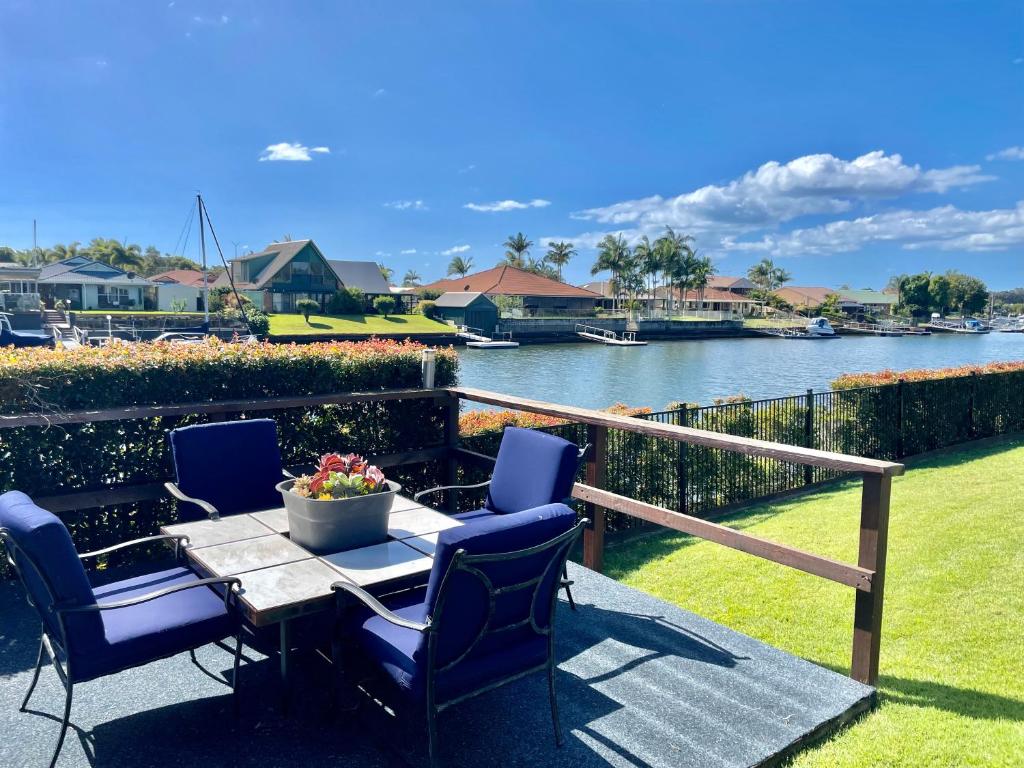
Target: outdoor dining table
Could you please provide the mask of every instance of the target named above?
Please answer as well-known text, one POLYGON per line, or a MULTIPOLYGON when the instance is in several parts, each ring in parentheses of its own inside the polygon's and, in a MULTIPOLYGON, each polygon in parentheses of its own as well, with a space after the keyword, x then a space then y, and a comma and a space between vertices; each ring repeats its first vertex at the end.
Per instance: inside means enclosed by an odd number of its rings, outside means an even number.
POLYGON ((318 556, 290 540, 287 512, 283 507, 216 519, 162 526, 161 533, 188 535, 184 551, 194 569, 206 577, 234 576, 242 580, 236 600, 244 620, 257 629, 278 625, 282 706, 287 709, 292 622, 306 615, 334 610, 335 596, 330 584, 345 579, 375 594, 426 583, 439 531, 464 524, 454 518, 401 496, 396 496, 389 519, 388 540, 379 544, 318 556))

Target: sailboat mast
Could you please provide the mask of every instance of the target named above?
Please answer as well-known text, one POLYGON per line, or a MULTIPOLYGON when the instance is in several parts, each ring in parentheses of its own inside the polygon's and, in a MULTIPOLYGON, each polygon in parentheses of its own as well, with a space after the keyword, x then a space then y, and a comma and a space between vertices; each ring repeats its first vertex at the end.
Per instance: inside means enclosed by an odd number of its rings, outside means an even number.
POLYGON ((209 321, 209 300, 208 275, 205 243, 204 210, 201 195, 197 192, 197 204, 199 216, 199 227, 201 254, 202 259, 203 293, 204 321, 208 327, 209 321))

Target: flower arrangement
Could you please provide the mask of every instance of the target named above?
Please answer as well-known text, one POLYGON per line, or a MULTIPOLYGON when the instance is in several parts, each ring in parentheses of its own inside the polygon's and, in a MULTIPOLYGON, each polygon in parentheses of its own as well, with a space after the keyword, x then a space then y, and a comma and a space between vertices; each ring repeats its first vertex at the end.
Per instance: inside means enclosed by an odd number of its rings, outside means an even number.
POLYGON ((316 500, 332 500, 372 494, 387 490, 384 473, 377 467, 369 464, 363 457, 353 453, 345 455, 330 453, 322 456, 317 472, 311 476, 307 475, 297 478, 291 488, 292 492, 299 496, 316 500))

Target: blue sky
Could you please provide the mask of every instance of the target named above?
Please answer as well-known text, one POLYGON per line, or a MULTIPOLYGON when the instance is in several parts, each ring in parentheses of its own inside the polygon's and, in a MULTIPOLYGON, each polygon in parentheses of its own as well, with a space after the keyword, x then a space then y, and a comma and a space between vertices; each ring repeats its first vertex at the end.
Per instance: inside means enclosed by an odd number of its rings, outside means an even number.
POLYGON ((1024 7, 1020 2, 392 2, 61 2, 0 0, 0 244, 30 247, 35 217, 41 245, 106 236, 173 249, 195 190, 202 189, 223 244, 258 249, 281 236, 312 237, 331 258, 382 259, 400 274, 412 267, 428 280, 442 276, 453 251, 487 268, 501 258, 504 236, 521 230, 539 244, 555 236, 576 242, 580 252, 566 272, 575 283, 589 278, 593 243, 607 232, 657 235, 667 223, 693 235, 723 274, 738 274, 766 254, 791 271, 798 283, 881 287, 893 272, 958 268, 978 274, 997 289, 1024 284, 1024 7))

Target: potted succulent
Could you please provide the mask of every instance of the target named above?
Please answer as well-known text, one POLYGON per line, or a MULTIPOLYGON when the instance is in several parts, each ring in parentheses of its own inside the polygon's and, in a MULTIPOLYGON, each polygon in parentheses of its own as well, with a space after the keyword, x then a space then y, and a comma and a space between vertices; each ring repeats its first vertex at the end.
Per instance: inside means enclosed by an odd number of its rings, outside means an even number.
POLYGON ((317 473, 283 481, 275 487, 281 492, 288 515, 291 540, 316 554, 325 554, 387 541, 388 520, 395 494, 401 490, 400 485, 387 479, 379 468, 371 465, 361 456, 354 454, 342 455, 333 453, 322 456, 317 473))

